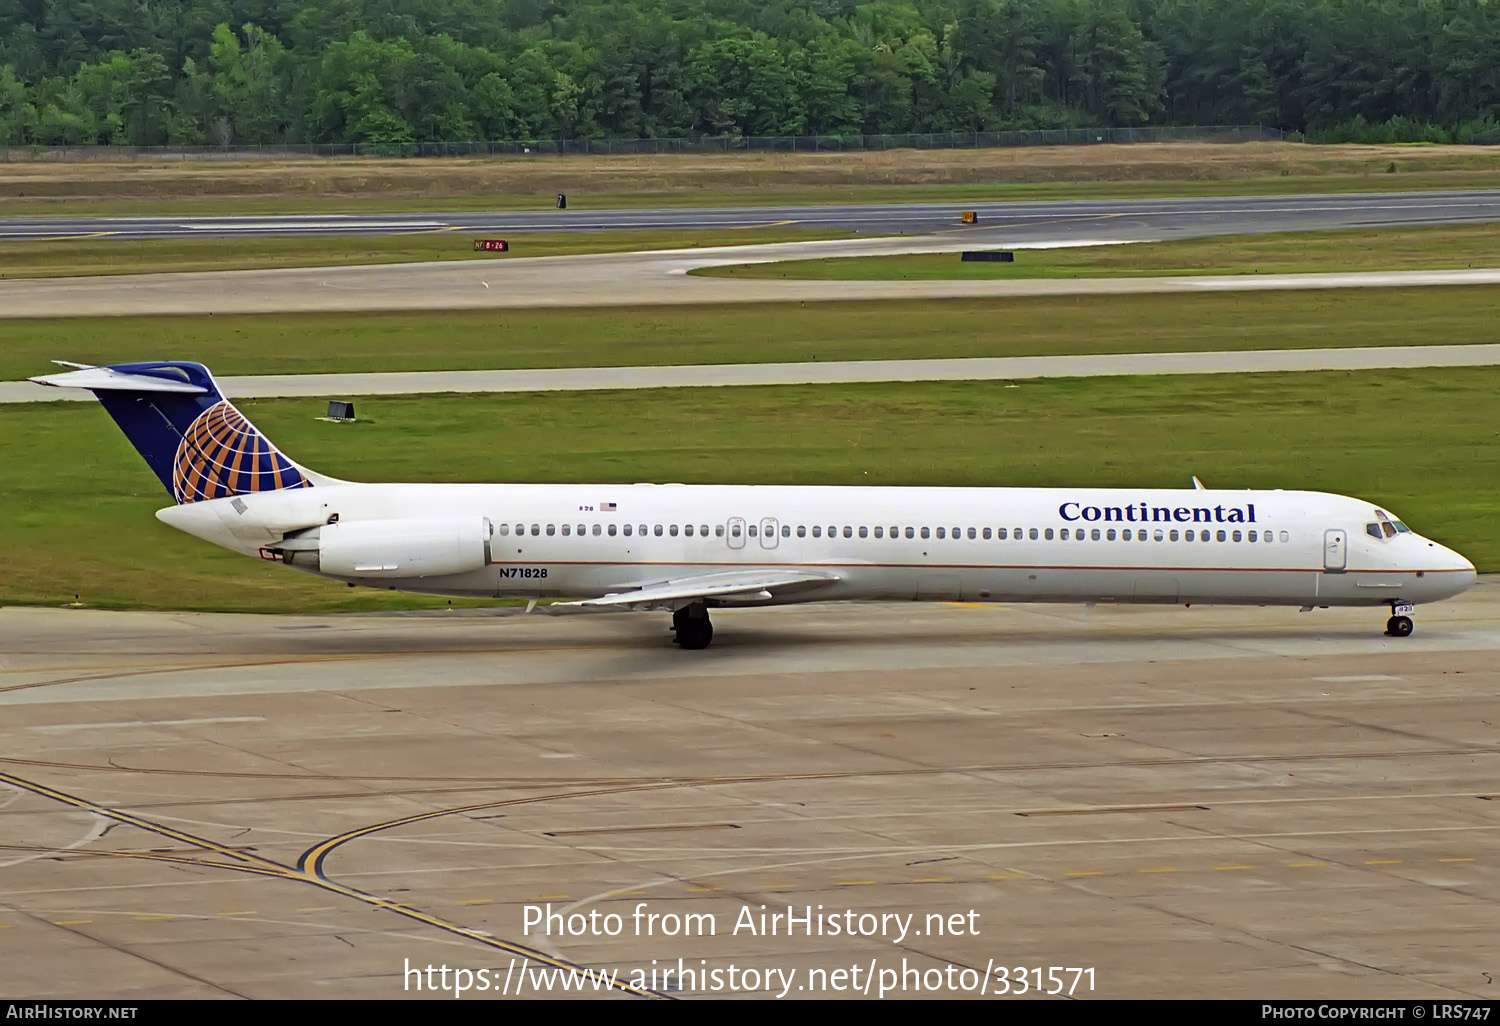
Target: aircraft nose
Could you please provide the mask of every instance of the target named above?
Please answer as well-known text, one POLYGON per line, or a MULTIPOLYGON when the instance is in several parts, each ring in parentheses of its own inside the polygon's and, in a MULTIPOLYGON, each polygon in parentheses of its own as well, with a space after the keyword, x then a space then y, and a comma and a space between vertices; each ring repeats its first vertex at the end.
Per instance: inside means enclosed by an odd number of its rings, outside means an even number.
POLYGON ((1443 575, 1451 579, 1452 583, 1462 589, 1467 589, 1477 582, 1477 570, 1472 562, 1454 550, 1431 542, 1437 554, 1439 566, 1448 573, 1443 575))

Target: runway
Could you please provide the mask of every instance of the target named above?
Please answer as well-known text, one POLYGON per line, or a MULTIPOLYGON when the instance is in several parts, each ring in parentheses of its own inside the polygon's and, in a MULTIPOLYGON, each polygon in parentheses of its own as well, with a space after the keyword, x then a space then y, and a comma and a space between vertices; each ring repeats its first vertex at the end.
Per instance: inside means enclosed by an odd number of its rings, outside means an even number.
MULTIPOLYGON (((883 382, 1017 380, 1034 378, 1133 375, 1237 373, 1489 366, 1500 364, 1500 344, 1093 355, 1035 357, 941 359, 456 371, 232 376, 216 378, 225 396, 234 399, 500 392, 518 392, 883 382)), ((67 400, 94 401, 92 393, 74 389, 59 389, 27 382, 0 382, 0 404, 67 400)))
MULTIPOLYGON (((670 647, 664 617, 425 614, 312 618, 0 609, 0 698, 7 736, 0 774, 0 990, 29 997, 414 997, 406 965, 490 968, 498 981, 521 964, 630 971, 667 967, 756 969, 755 995, 804 995, 830 993, 828 972, 968 969, 975 979, 1005 965, 1094 969, 1074 997, 1487 998, 1500 926, 1499 700, 1500 588, 1488 579, 1460 599, 1421 609, 1411 639, 1383 638, 1378 611, 923 605, 720 611, 714 648, 691 654, 670 647), (912 918, 907 933, 764 935, 733 927, 759 908, 912 918), (525 928, 527 906, 623 917, 618 937, 525 928), (631 923, 639 907, 649 914, 711 916, 713 935, 645 935, 631 923)), ((643 987, 666 997, 723 996, 695 978, 643 987)))
POLYGON ((1473 223, 1500 219, 1500 190, 1395 193, 1023 202, 837 205, 714 208, 578 209, 553 210, 396 214, 330 214, 231 217, 41 218, 0 218, 0 240, 79 238, 121 239, 357 235, 384 235, 414 232, 521 232, 641 230, 711 230, 785 225, 852 230, 864 233, 931 232, 958 227, 960 211, 975 211, 980 229, 1003 228, 1017 239, 1052 238, 1060 231, 1092 234, 1101 222, 1121 237, 1159 238, 1397 225, 1473 223))

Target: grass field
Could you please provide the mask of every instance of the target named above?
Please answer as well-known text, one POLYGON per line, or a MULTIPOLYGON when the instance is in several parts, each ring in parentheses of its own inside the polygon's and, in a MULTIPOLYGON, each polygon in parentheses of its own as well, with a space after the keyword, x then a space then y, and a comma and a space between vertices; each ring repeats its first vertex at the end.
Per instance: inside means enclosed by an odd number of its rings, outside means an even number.
MULTIPOLYGON (((361 401, 362 423, 321 424, 318 402, 286 400, 241 404, 247 414, 288 453, 318 470, 355 480, 669 481, 908 485, 1187 486, 1191 474, 1216 487, 1307 487, 1357 495, 1392 509, 1418 531, 1459 549, 1486 571, 1500 568, 1500 367, 1484 369, 1049 380, 1010 385, 1001 382, 675 390, 652 392, 372 398, 361 401)), ((90 404, 0 405, 0 529, 6 568, 0 602, 56 605, 74 600, 110 607, 331 611, 440 605, 436 601, 343 587, 215 549, 163 526, 152 515, 169 497, 102 410, 90 404)))
POLYGON ((969 300, 553 310, 21 320, 0 318, 0 381, 47 373, 56 358, 104 364, 150 359, 187 359, 206 363, 218 374, 431 370, 1037 355, 1481 343, 1496 340, 1495 311, 1500 288, 1472 287, 969 300))
POLYGON ((741 229, 706 230, 535 232, 452 231, 403 233, 383 236, 338 236, 294 238, 176 239, 145 240, 67 239, 29 241, 0 241, 0 278, 227 270, 464 260, 500 261, 521 257, 739 245, 849 237, 855 233, 836 229, 802 229, 791 227, 758 227, 741 229), (474 252, 473 239, 502 237, 512 246, 508 253, 474 252))
POLYGON ((693 274, 729 277, 840 280, 947 280, 1292 273, 1330 271, 1445 269, 1500 266, 1500 223, 1216 237, 1071 249, 1015 250, 1014 263, 962 262, 958 253, 792 261, 696 269, 693 274))
POLYGON ((0 216, 196 214, 469 210, 549 207, 558 192, 568 193, 570 208, 1048 199, 1486 188, 1500 187, 1500 151, 1472 146, 1321 146, 1287 143, 1176 143, 965 150, 901 150, 835 153, 769 153, 407 160, 294 158, 187 161, 159 159, 119 162, 21 162, 0 164, 0 216))

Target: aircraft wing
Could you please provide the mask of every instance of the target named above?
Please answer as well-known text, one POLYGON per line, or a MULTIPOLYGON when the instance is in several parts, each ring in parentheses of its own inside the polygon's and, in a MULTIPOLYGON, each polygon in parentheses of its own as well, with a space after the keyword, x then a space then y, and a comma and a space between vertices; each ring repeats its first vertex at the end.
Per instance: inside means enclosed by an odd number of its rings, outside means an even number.
POLYGON ((783 594, 816 588, 837 582, 838 576, 823 570, 777 569, 736 571, 698 575, 651 583, 592 599, 555 604, 555 606, 600 607, 619 607, 665 605, 698 599, 739 597, 769 600, 783 594))

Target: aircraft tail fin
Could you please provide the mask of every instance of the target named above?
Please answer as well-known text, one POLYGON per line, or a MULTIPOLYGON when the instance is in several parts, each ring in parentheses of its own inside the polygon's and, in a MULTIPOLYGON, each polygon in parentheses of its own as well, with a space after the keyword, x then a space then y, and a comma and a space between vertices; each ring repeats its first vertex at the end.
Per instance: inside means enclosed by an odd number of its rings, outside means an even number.
POLYGON ((179 504, 264 491, 309 487, 327 479, 306 470, 284 455, 222 395, 209 370, 201 364, 175 361, 125 364, 102 367, 56 361, 75 370, 30 379, 44 385, 90 389, 179 504))

